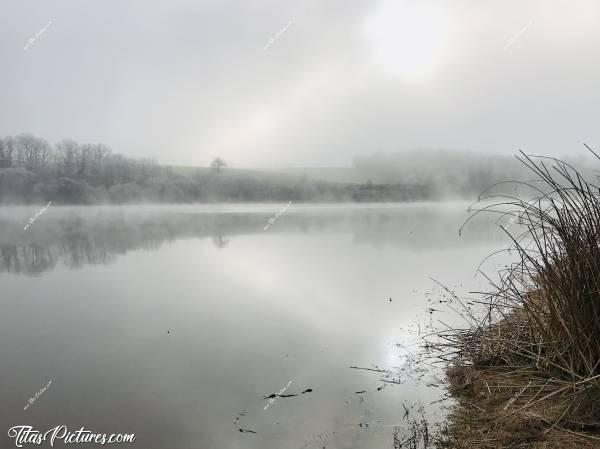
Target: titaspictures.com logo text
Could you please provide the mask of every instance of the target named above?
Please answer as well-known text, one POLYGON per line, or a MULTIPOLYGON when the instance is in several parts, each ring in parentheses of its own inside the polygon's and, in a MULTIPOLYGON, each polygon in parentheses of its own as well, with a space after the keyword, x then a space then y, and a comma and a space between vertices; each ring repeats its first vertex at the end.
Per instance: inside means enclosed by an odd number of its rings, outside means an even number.
POLYGON ((14 438, 16 447, 23 447, 24 444, 35 444, 40 445, 47 441, 52 448, 56 442, 62 441, 63 444, 76 444, 93 443, 103 445, 108 444, 131 443, 135 442, 135 434, 122 434, 118 433, 114 434, 95 433, 82 427, 76 431, 69 431, 66 425, 59 425, 44 432, 34 429, 33 426, 25 425, 12 426, 8 431, 8 437, 14 438))

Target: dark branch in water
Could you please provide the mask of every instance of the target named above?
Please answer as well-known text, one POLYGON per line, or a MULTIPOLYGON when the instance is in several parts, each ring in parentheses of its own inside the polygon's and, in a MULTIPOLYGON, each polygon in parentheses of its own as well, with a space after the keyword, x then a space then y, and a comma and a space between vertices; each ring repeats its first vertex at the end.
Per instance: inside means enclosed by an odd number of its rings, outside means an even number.
POLYGON ((313 389, 309 388, 300 393, 300 394, 285 394, 274 393, 267 396, 264 396, 263 399, 274 399, 278 397, 284 398, 291 397, 299 396, 301 394, 306 394, 309 393, 313 392, 313 389))
POLYGON ((352 366, 348 367, 352 369, 363 370, 372 371, 382 373, 389 373, 389 371, 388 370, 384 370, 378 369, 369 368, 354 366, 352 366))

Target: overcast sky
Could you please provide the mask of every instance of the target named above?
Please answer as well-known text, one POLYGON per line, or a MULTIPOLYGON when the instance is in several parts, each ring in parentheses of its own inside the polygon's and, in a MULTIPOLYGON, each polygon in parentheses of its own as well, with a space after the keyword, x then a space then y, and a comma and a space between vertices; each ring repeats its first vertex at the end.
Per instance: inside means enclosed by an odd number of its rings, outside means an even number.
POLYGON ((69 137, 82 142, 104 142, 117 151, 133 157, 152 157, 163 163, 206 165, 217 154, 236 167, 283 166, 349 166, 354 155, 420 148, 445 148, 511 154, 522 148, 534 153, 575 154, 582 151, 581 141, 600 149, 600 1, 566 0, 513 1, 341 0, 160 0, 2 0, 0 19, 0 135, 30 132, 54 142, 69 137))

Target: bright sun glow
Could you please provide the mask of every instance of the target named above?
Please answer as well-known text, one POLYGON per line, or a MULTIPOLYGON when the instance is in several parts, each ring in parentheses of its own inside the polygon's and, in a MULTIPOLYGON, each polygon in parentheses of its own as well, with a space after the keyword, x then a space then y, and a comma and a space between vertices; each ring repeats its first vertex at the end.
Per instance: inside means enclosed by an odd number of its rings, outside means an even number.
POLYGON ((364 30, 372 45, 375 59, 388 74, 412 81, 421 81, 432 75, 441 65, 448 55, 452 21, 446 8, 440 3, 434 6, 428 2, 410 0, 406 1, 390 0, 384 0, 380 8, 364 23, 364 30))

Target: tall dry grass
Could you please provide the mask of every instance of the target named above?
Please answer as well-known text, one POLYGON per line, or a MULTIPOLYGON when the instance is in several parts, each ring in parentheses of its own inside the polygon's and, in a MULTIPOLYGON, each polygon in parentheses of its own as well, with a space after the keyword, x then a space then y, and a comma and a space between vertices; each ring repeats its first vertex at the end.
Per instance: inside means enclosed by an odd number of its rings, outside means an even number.
MULTIPOLYGON (((464 407, 454 414, 454 433, 470 428, 461 438, 473 447, 502 447, 499 441, 507 437, 506 444, 518 444, 534 431, 540 433, 532 441, 548 444, 547 435, 558 434, 600 442, 600 316, 600 188, 590 180, 585 180, 573 166, 556 158, 533 156, 522 153, 517 157, 535 176, 536 180, 522 184, 535 194, 529 199, 505 195, 493 195, 493 188, 480 199, 493 202, 476 210, 467 221, 483 213, 498 214, 498 222, 513 242, 510 249, 517 261, 502 271, 490 292, 483 294, 477 302, 480 307, 479 315, 466 306, 464 315, 470 318, 467 328, 440 330, 429 338, 427 346, 441 359, 449 362, 450 391, 464 407), (466 424, 465 402, 480 419, 466 424), (503 423, 513 430, 502 431, 503 423)), ((596 158, 600 158, 588 147, 596 158)))

